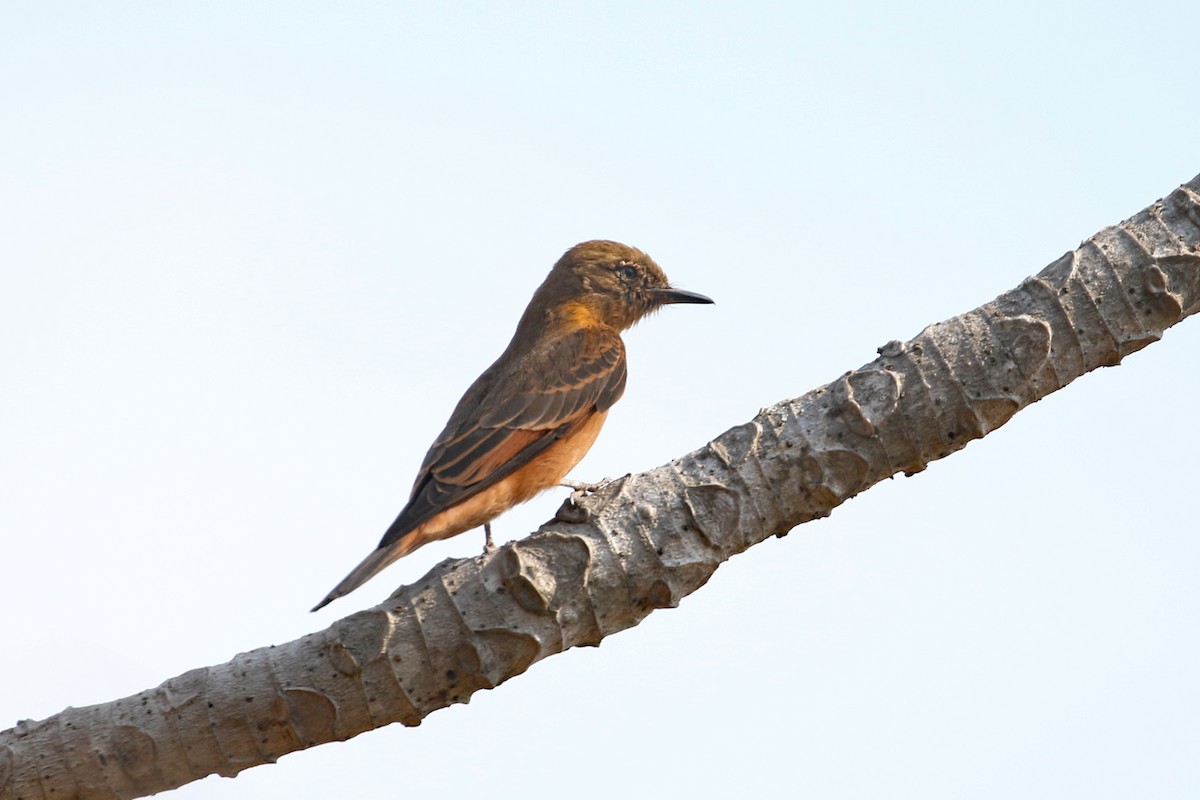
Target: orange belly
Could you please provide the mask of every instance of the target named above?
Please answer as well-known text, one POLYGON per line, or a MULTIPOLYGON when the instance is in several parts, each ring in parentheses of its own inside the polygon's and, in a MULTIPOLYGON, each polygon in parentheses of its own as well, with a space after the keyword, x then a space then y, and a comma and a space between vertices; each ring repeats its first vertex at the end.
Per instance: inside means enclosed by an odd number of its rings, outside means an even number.
POLYGON ((542 491, 558 485, 571 469, 584 457, 595 441, 607 416, 606 411, 594 414, 570 434, 552 445, 528 464, 494 485, 474 496, 436 515, 404 536, 397 544, 397 551, 391 560, 404 556, 426 543, 447 538, 480 526, 512 507, 531 498, 542 491))

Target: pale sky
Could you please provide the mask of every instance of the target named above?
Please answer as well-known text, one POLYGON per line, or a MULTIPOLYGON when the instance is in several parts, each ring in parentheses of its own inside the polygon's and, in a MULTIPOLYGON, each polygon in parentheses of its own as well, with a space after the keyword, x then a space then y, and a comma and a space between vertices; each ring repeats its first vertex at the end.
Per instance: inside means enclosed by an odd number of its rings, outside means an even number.
MULTIPOLYGON (((1106 225, 1121 221, 1200 172, 1195 71, 1200 4, 1188 3, 619 3, 6 3, 0 6, 0 569, 7 657, 0 659, 0 726, 132 694, 185 671, 320 629, 422 575, 444 557, 475 555, 483 537, 473 533, 423 549, 316 616, 307 612, 377 541, 403 503, 423 454, 464 389, 501 351, 532 291, 565 248, 587 238, 615 238, 648 250, 678 285, 713 296, 717 305, 669 308, 628 334, 629 389, 573 478, 594 479, 648 469, 698 447, 774 402, 809 391, 874 358, 876 347, 988 301, 1106 225)), ((1194 798, 1200 790, 1200 540, 1193 496, 1200 323, 1186 321, 1155 346, 1080 380, 918 476, 885 482, 810 525, 731 560, 698 593, 595 648, 568 652, 411 730, 398 725, 293 755, 232 779, 209 778, 171 794, 180 799, 558 797, 1030 798, 1194 798)), ((553 514, 566 490, 509 512, 492 526, 501 541, 524 535, 553 514)))

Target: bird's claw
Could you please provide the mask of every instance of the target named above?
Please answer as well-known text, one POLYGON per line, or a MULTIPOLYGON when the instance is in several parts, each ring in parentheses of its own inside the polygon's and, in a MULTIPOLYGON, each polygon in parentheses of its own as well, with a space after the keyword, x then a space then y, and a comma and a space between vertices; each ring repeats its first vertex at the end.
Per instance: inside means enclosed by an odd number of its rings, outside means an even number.
POLYGON ((597 482, 593 483, 564 479, 560 481, 560 485, 573 490, 570 496, 570 501, 574 504, 583 497, 589 494, 593 494, 597 492, 605 486, 613 482, 614 479, 607 477, 597 482))
POLYGON ((485 538, 485 542, 483 550, 483 555, 487 555, 492 553, 497 549, 493 541, 490 525, 490 521, 489 523, 484 523, 485 538))

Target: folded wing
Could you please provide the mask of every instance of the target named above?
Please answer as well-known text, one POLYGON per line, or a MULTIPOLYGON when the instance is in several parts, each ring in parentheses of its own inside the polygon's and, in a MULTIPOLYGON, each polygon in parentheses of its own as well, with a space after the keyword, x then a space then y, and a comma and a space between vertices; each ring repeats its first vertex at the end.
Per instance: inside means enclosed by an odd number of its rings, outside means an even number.
POLYGON ((605 328, 586 328, 574 332, 517 360, 505 374, 486 375, 468 392, 429 451, 416 480, 410 500, 382 539, 379 547, 386 547, 409 531, 444 510, 471 497, 507 477, 575 429, 597 411, 605 411, 619 399, 625 388, 626 369, 623 343, 616 332, 605 328))

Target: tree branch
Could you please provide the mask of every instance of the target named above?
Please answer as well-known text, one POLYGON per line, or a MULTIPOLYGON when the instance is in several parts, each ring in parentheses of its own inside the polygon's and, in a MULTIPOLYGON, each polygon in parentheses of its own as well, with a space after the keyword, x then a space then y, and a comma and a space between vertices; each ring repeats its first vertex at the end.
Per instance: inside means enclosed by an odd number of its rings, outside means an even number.
POLYGON ((695 451, 662 467, 610 483, 577 504, 565 503, 555 521, 487 556, 444 562, 385 602, 296 641, 240 654, 227 664, 194 670, 132 697, 61 713, 41 722, 26 721, 0 734, 0 800, 44 798, 131 798, 168 790, 213 773, 229 776, 299 749, 352 736, 394 722, 416 726, 427 714, 508 680, 542 658, 634 626, 656 608, 669 607, 704 584, 723 561, 772 535, 782 535, 898 471, 911 475, 1003 425, 1013 414, 1096 367, 1115 365, 1200 307, 1200 182, 1200 176, 1118 226, 1107 228, 1017 287, 975 310, 927 328, 910 341, 887 343, 873 362, 799 398, 779 403, 695 451))

